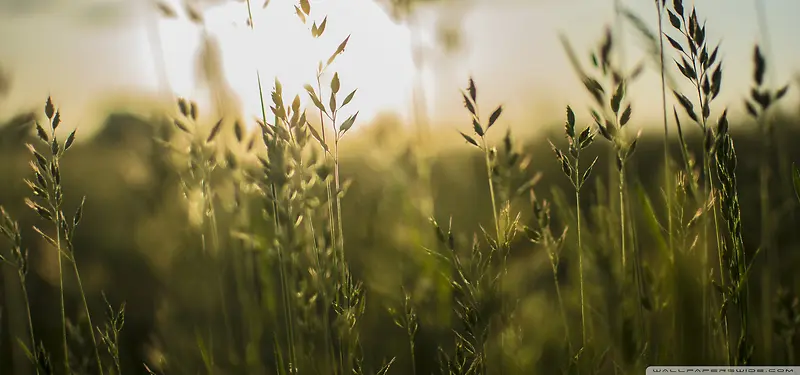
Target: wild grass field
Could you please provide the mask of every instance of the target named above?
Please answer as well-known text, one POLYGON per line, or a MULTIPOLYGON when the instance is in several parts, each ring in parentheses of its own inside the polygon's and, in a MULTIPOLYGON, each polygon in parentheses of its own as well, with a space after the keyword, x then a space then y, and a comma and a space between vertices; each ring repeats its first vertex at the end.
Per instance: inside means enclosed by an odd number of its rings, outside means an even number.
MULTIPOLYGON (((481 100, 481 83, 464 76, 462 132, 418 130, 385 119, 353 135, 350 130, 363 124, 348 106, 359 91, 345 90, 347 77, 325 69, 348 47, 346 38, 319 67, 316 85, 305 86, 312 105, 303 109, 299 98, 285 97, 280 80, 262 79, 263 116, 252 126, 225 117, 209 124, 199 120, 202 110, 191 98, 175 98, 173 111, 150 118, 128 113, 111 113, 101 134, 80 144, 81 130, 62 118, 57 97, 43 99, 39 113, 20 116, 0 129, 0 276, 0 374, 165 374, 476 375, 529 374, 640 374, 651 365, 798 365, 800 316, 799 240, 800 154, 793 141, 800 135, 800 120, 776 109, 793 86, 766 84, 770 62, 760 46, 754 45, 751 63, 752 91, 740 93, 748 117, 728 120, 728 109, 714 101, 724 88, 724 46, 706 36, 712 25, 687 2, 661 0, 652 6, 662 16, 652 40, 662 80, 663 125, 645 127, 637 121, 636 100, 625 90, 642 71, 619 68, 613 32, 602 33, 594 50, 576 54, 577 74, 594 103, 591 110, 564 107, 563 121, 540 137, 520 138, 499 123, 504 107, 481 100)), ((297 1, 298 23, 322 19, 308 0, 297 1)), ((324 27, 313 23, 311 37, 325 38, 324 27)))

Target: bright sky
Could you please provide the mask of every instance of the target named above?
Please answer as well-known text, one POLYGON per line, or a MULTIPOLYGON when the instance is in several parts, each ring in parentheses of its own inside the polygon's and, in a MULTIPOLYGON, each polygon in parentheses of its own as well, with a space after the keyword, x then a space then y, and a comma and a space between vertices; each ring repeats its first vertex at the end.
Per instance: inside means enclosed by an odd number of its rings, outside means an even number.
MULTIPOLYGON (((439 12, 429 11, 419 17, 427 52, 423 76, 433 121, 461 120, 466 118, 458 92, 471 73, 475 78, 484 107, 506 104, 504 121, 527 127, 561 120, 565 104, 581 107, 587 98, 568 64, 556 34, 564 30, 579 53, 596 44, 605 24, 613 20, 612 0, 475 0, 467 10, 439 12), (450 57, 432 43, 435 20, 465 25, 465 50, 450 57)), ((350 107, 362 111, 358 118, 366 121, 384 109, 408 114, 414 71, 411 53, 411 34, 405 26, 394 24, 373 0, 312 0, 312 15, 319 23, 322 14, 329 16, 326 34, 314 41, 294 13, 294 0, 272 0, 266 9, 260 9, 261 0, 253 0, 255 33, 246 28, 247 11, 244 2, 203 7, 209 31, 222 45, 224 72, 247 117, 260 113, 255 74, 260 69, 265 90, 271 90, 275 75, 283 82, 287 99, 302 91, 302 84, 313 79, 317 60, 326 59, 347 34, 353 34, 347 49, 332 68, 341 74, 343 96, 354 88, 360 89, 350 107)), ((62 107, 67 121, 90 127, 101 119, 96 109, 117 92, 155 93, 160 87, 149 33, 155 14, 149 0, 4 0, 0 4, 0 65, 13 76, 12 94, 0 100, 0 119, 11 117, 15 108, 37 108, 50 93, 62 107)), ((737 110, 749 85, 752 47, 758 37, 753 0, 698 0, 698 12, 708 19, 709 38, 723 41, 721 49, 726 62, 723 93, 718 101, 737 110)), ((178 7, 180 19, 158 21, 157 28, 162 44, 164 64, 172 91, 204 103, 205 92, 196 84, 195 55, 202 30, 187 21, 182 9, 178 7)), ((800 35, 800 0, 767 0, 767 9, 775 80, 789 81, 800 68, 800 47, 795 36, 800 35)), ((650 73, 629 91, 635 96, 634 113, 643 122, 660 118, 659 78, 650 73)), ((653 0, 623 0, 656 29, 653 0)), ((631 61, 641 55, 634 35, 625 36, 631 61)), ((796 104, 796 91, 789 98, 796 104)))

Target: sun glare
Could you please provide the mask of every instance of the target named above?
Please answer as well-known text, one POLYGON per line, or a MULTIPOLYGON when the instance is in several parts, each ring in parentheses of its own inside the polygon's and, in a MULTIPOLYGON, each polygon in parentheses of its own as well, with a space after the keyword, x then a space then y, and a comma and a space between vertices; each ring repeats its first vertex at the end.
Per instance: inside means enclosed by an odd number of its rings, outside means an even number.
MULTIPOLYGON (((406 26, 395 24, 373 0, 312 0, 312 12, 307 24, 303 24, 294 11, 295 0, 272 0, 265 9, 256 1, 251 2, 254 27, 252 31, 247 24, 248 15, 246 2, 231 2, 206 9, 203 13, 206 30, 221 45, 223 69, 227 84, 236 95, 246 118, 261 117, 261 110, 256 71, 260 73, 266 106, 271 104, 269 93, 273 88, 276 77, 281 81, 286 102, 298 94, 308 109, 314 108, 302 86, 309 83, 316 88, 316 71, 319 61, 325 62, 347 36, 351 36, 344 54, 340 55, 322 78, 324 103, 328 102, 329 84, 334 72, 338 72, 342 83, 340 95, 345 95, 357 88, 358 92, 349 106, 354 111, 358 109, 360 122, 368 121, 383 111, 392 111, 403 117, 410 113, 410 98, 415 69, 411 57, 411 34, 406 26), (313 20, 319 25, 326 15, 328 20, 324 36, 312 39, 310 30, 313 20)), ((178 95, 194 98, 199 104, 210 104, 209 98, 199 98, 198 83, 194 69, 202 30, 185 19, 161 20, 159 26, 166 70, 172 90, 178 95)))

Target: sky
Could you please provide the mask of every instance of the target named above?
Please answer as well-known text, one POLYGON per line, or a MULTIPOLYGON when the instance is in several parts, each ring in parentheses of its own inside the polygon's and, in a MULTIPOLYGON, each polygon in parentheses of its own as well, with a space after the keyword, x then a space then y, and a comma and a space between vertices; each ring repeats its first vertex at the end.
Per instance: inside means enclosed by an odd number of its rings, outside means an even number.
MULTIPOLYGON (((299 94, 305 99, 303 83, 315 83, 316 61, 325 60, 347 35, 351 35, 347 48, 322 79, 325 93, 333 71, 340 74, 343 96, 358 87, 356 98, 344 112, 359 110, 359 121, 367 121, 383 111, 395 111, 407 120, 411 106, 411 91, 416 78, 422 83, 431 122, 449 124, 469 121, 458 92, 472 76, 478 85, 480 103, 487 115, 496 105, 504 104, 503 123, 531 129, 562 119, 565 105, 584 109, 588 99, 571 68, 557 36, 563 31, 579 53, 597 45, 606 25, 614 21, 613 0, 474 0, 465 6, 446 0, 418 11, 415 29, 393 19, 373 0, 312 0, 312 18, 319 23, 325 14, 329 16, 325 34, 314 40, 294 12, 295 0, 271 0, 265 9, 260 0, 253 0, 254 30, 246 27, 247 10, 245 2, 206 0, 201 7, 206 23, 205 31, 188 21, 177 0, 164 0, 179 11, 176 19, 160 19, 150 0, 0 0, 0 67, 12 77, 10 94, 0 98, 0 120, 12 117, 19 108, 38 108, 49 94, 61 105, 67 124, 79 125, 93 132, 107 108, 124 93, 127 107, 146 106, 148 96, 176 94, 196 100, 204 108, 213 102, 196 78, 196 55, 204 31, 221 46, 225 80, 245 116, 251 117, 261 113, 255 72, 261 74, 264 90, 271 90, 275 77, 281 79, 287 99, 299 94), (446 54, 436 38, 437 23, 462 28, 462 49, 446 54), (418 42, 423 53, 415 58, 412 40, 418 42), (169 79, 159 79, 163 71, 169 79)), ((720 106, 729 106, 733 114, 741 112, 742 100, 750 84, 753 45, 761 38, 756 21, 754 0, 696 0, 699 14, 707 19, 709 40, 720 41, 725 65, 720 106)), ((770 81, 776 84, 792 81, 800 69, 800 24, 795 21, 800 12, 800 0, 765 0, 769 33, 770 81)), ((628 90, 633 99, 634 123, 657 123, 661 116, 660 79, 649 64, 650 70, 628 90)), ((657 20, 652 0, 621 0, 655 31, 657 20)), ((642 44, 629 26, 624 37, 627 66, 642 58, 642 44)), ((792 92, 786 102, 796 103, 788 109, 797 110, 798 93, 792 92)))

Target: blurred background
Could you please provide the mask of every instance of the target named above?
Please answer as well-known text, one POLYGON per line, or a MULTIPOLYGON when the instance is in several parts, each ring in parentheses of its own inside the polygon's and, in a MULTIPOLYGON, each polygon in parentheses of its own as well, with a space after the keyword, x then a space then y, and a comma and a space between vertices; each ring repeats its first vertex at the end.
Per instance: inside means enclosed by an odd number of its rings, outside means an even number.
MULTIPOLYGON (((643 66, 643 74, 627 89, 635 112, 630 127, 644 130, 634 172, 654 201, 660 199, 663 126, 658 58, 646 33, 658 35, 657 13, 651 0, 310 0, 314 14, 329 16, 325 37, 313 39, 295 14, 295 0, 252 0, 252 29, 246 1, 232 0, 0 0, 0 203, 19 220, 32 258, 29 290, 37 334, 56 349, 59 337, 57 265, 54 251, 30 229, 39 221, 24 205, 30 173, 25 143, 34 139, 33 119, 41 120, 45 99, 51 95, 62 113, 64 133, 78 127, 76 147, 64 158, 65 206, 74 207, 87 196, 84 219, 74 241, 92 311, 103 312, 103 291, 114 304, 127 303, 122 356, 128 374, 145 374, 144 361, 154 368, 164 358, 174 361, 170 374, 197 374, 202 365, 190 321, 216 303, 208 288, 207 266, 197 254, 200 244, 189 223, 191 207, 181 195, 173 159, 152 139, 170 137, 177 96, 198 102, 201 126, 211 127, 219 118, 238 118, 252 135, 261 112, 257 72, 267 92, 279 78, 287 99, 299 94, 304 106, 313 107, 302 85, 315 83, 315 68, 349 35, 349 45, 331 68, 340 74, 343 92, 359 89, 347 112, 359 111, 358 121, 342 145, 342 173, 354 181, 344 204, 345 233, 354 270, 376 296, 377 305, 393 300, 397 283, 404 276, 392 265, 435 241, 425 212, 469 234, 492 220, 482 156, 467 146, 457 131, 472 131, 460 92, 473 76, 486 114, 500 103, 504 109, 494 140, 510 129, 530 162, 527 169, 542 172, 541 195, 552 198, 552 190, 570 188, 545 140, 562 138, 565 105, 575 107, 580 128, 590 124, 589 99, 564 46, 565 37, 584 66, 609 25, 614 25, 619 63, 627 69, 643 66), (426 133, 425 154, 430 164, 429 211, 419 202, 418 133, 426 133)), ((720 41, 725 75, 716 108, 728 107, 739 154, 743 217, 754 229, 746 235, 749 245, 759 243, 757 158, 761 151, 742 102, 751 87, 753 45, 760 42, 768 59, 767 81, 773 85, 794 84, 776 111, 776 130, 785 144, 788 162, 800 161, 800 150, 794 149, 800 108, 799 1, 791 0, 741 0, 703 0, 695 3, 701 18, 707 19, 709 40, 720 41)), ((528 342, 519 354, 547 372, 550 345, 564 338, 559 328, 547 324, 556 313, 546 254, 521 240, 514 276, 526 294, 525 323, 538 329, 537 341, 528 342)), ((403 336, 381 312, 371 311, 363 334, 365 342, 383 345, 370 364, 404 349, 403 336)), ((0 374, 15 374, 25 368, 12 336, 21 326, 21 315, 0 309, 0 374)), ((436 339, 450 331, 431 322, 420 344, 419 368, 434 369, 436 339)), ((786 220, 776 232, 786 268, 797 261, 796 222, 786 220)), ((0 297, 18 298, 12 271, 5 270, 0 297)), ((79 320, 82 307, 76 289, 69 287, 67 313, 79 320)), ((431 281, 421 277, 418 293, 434 293, 431 281)), ((789 271, 783 281, 792 289, 800 280, 789 271)), ((797 213, 796 200, 787 200, 784 209, 797 213)))
MULTIPOLYGON (((269 84, 276 75, 290 92, 302 92, 301 85, 313 77, 317 61, 350 33, 353 41, 337 65, 346 85, 359 88, 363 95, 354 102, 367 122, 383 111, 405 116, 410 112, 413 84, 418 79, 429 120, 441 123, 464 119, 458 91, 470 74, 483 84, 483 98, 489 103, 506 103, 506 123, 531 129, 559 119, 566 103, 580 108, 586 99, 581 82, 575 78, 558 36, 563 32, 579 52, 595 44, 605 25, 616 22, 613 1, 566 1, 347 0, 314 2, 321 14, 329 14, 328 39, 312 39, 294 14, 293 1, 269 1, 269 7, 254 3, 255 32, 247 28, 247 4, 243 1, 191 1, 205 24, 193 24, 183 5, 174 0, 163 1, 176 13, 166 16, 152 1, 112 0, 4 0, 0 6, 2 45, 0 57, 7 80, 1 115, 6 120, 16 115, 15 109, 35 107, 48 93, 58 98, 71 123, 81 124, 87 134, 97 132, 107 112, 116 106, 140 112, 172 94, 193 98, 201 104, 209 103, 209 85, 215 82, 227 86, 226 96, 249 118, 261 112, 254 76, 258 67, 269 84), (206 58, 205 69, 198 58, 206 58)), ((739 104, 739 93, 748 89, 753 44, 769 33, 768 49, 772 57, 770 78, 788 80, 795 75, 800 57, 794 37, 800 30, 794 19, 800 5, 792 0, 769 1, 761 14, 752 0, 712 0, 697 2, 698 13, 709 15, 709 37, 722 43, 726 60, 725 91, 719 101, 739 104), (768 24, 759 28, 759 16, 768 24)), ((636 102, 640 123, 660 121, 660 99, 658 71, 650 68, 630 91, 642 98, 636 102)), ((622 33, 623 65, 632 66, 646 57, 648 47, 629 22, 622 33)), ((657 17, 649 1, 629 1, 621 3, 655 32, 657 17)), ((731 105, 731 111, 742 112, 740 107, 731 105)))

